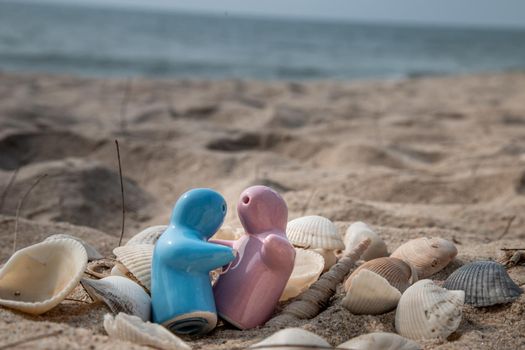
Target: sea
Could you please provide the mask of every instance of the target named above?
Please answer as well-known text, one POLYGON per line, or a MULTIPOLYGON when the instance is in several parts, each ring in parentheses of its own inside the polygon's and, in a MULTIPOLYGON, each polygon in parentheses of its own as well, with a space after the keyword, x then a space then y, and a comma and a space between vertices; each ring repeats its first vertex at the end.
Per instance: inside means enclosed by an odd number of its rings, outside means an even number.
POLYGON ((393 79, 410 77, 502 71, 525 70, 525 29, 458 28, 418 25, 379 24, 275 18, 241 17, 224 14, 199 14, 168 11, 50 4, 37 4, 0 1, 0 71, 40 72, 102 77, 115 76, 119 77, 142 76, 169 78, 291 80, 334 79, 340 80, 363 79, 393 79))

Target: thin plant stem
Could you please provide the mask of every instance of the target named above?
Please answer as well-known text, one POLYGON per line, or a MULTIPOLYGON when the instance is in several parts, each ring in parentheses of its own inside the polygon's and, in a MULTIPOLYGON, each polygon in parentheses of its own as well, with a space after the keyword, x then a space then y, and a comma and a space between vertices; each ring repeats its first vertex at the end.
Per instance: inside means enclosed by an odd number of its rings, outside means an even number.
POLYGON ((119 147, 118 140, 115 140, 118 162, 119 173, 121 192, 121 199, 122 213, 121 228, 121 232, 119 240, 118 246, 121 246, 122 241, 124 233, 125 223, 125 202, 124 191, 122 173, 121 160, 119 147))
POLYGON ((3 204, 4 206, 5 199, 10 188, 14 182, 16 178, 19 171, 19 167, 17 167, 11 175, 11 176, 8 183, 4 189, 0 198, 0 212, 3 208, 3 204))

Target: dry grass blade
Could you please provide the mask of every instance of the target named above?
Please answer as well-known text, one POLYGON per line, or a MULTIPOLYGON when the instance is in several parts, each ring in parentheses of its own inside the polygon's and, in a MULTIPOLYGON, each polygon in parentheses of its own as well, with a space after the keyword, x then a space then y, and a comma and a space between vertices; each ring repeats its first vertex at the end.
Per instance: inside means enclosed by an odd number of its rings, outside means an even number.
POLYGON ((10 188, 14 182, 18 173, 19 169, 18 166, 11 175, 9 180, 8 183, 3 190, 2 194, 0 198, 0 212, 3 208, 3 204, 4 206, 5 199, 10 188))
POLYGON ((125 204, 124 189, 123 184, 122 173, 121 160, 119 147, 118 140, 115 140, 118 162, 119 173, 121 192, 121 199, 122 213, 121 228, 121 232, 119 240, 118 246, 121 246, 122 239, 123 239, 125 223, 125 204))
POLYGON ((516 215, 510 217, 504 230, 501 235, 496 239, 500 240, 501 239, 508 233, 511 226, 516 217, 516 215))
POLYGON ((19 347, 18 346, 20 345, 37 340, 38 340, 59 335, 63 332, 62 330, 58 330, 53 332, 34 336, 23 339, 13 342, 5 344, 0 346, 0 350, 19 347))

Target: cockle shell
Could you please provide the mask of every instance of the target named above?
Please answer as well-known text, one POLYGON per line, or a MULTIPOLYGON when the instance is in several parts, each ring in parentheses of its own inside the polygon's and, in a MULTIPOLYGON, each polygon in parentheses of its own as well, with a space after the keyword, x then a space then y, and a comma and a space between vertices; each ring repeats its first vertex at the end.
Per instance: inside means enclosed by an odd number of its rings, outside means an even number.
POLYGON ((295 248, 296 253, 295 257, 294 268, 291 275, 281 296, 280 301, 284 301, 299 295, 318 279, 324 267, 324 260, 322 256, 314 251, 299 248, 295 248))
POLYGON ((378 332, 366 334, 351 339, 348 341, 339 345, 336 349, 367 350, 420 350, 421 348, 417 343, 394 333, 378 332))
POLYGON ((453 243, 447 240, 439 238, 428 238, 424 237, 411 240, 402 245, 391 254, 391 257, 398 258, 406 262, 415 268, 420 279, 428 277, 441 270, 453 260, 457 254, 457 250, 453 243))
POLYGON ((145 288, 148 293, 151 288, 151 268, 154 245, 150 244, 138 244, 136 245, 127 245, 115 248, 113 251, 117 259, 120 264, 116 264, 111 273, 113 275, 123 275, 133 280, 145 288))
POLYGON ((398 305, 395 318, 395 326, 398 333, 403 336, 412 339, 430 339, 434 338, 445 339, 458 328, 462 317, 462 307, 464 303, 465 295, 464 291, 456 290, 452 291, 439 287, 430 280, 426 279, 417 282, 408 288, 403 294, 398 305))
POLYGON ((103 324, 105 329, 109 336, 121 340, 130 342, 135 344, 142 345, 164 350, 191 350, 191 347, 161 325, 149 322, 145 322, 138 317, 121 312, 115 316, 108 314, 105 315, 103 324))
POLYGON ((370 314, 372 315, 385 313, 395 308, 401 296, 400 291, 391 285, 386 279, 371 271, 364 269, 352 277, 352 281, 346 295, 342 301, 342 305, 354 314, 370 314))
POLYGON ((111 310, 115 314, 122 312, 129 314, 135 315, 147 322, 150 318, 151 299, 141 286, 127 278, 118 276, 110 276, 99 280, 89 279, 82 279, 81 284, 93 299, 103 301, 111 310))
POLYGON ((333 349, 328 342, 319 336, 303 329, 297 328, 287 328, 282 330, 281 330, 266 338, 260 342, 250 346, 250 349, 271 350, 302 350, 306 345, 309 349, 313 348, 318 349, 333 349))
POLYGON ((82 244, 84 247, 86 251, 88 257, 88 261, 102 259, 103 257, 93 246, 87 243, 81 239, 77 237, 71 235, 65 234, 55 234, 46 238, 45 241, 60 239, 66 238, 75 240, 82 244))
POLYGON ((60 303, 78 284, 87 265, 87 254, 85 248, 77 240, 61 238, 42 242, 22 249, 14 253, 4 266, 0 270, 0 305, 32 314, 41 314, 51 309, 60 303))
POLYGON ((366 261, 371 260, 376 258, 388 256, 387 247, 384 241, 380 238, 378 234, 369 227, 366 223, 362 222, 355 222, 349 226, 346 232, 344 240, 345 252, 350 251, 354 247, 364 238, 370 238, 371 242, 368 248, 363 254, 360 258, 366 261))
POLYGON ((133 236, 125 245, 128 246, 132 245, 145 244, 150 244, 154 245, 158 239, 166 229, 168 227, 165 225, 159 225, 153 226, 147 228, 133 236))
POLYGON ((240 228, 233 228, 232 226, 228 225, 223 225, 212 237, 211 239, 226 240, 236 240, 240 238, 243 234, 244 230, 240 228))
POLYGON ((481 307, 511 302, 518 298, 523 292, 521 288, 512 281, 505 268, 499 263, 488 261, 478 261, 463 266, 456 270, 448 277, 443 286, 444 288, 454 290, 461 290, 465 291, 465 303, 470 304, 477 307, 481 307))

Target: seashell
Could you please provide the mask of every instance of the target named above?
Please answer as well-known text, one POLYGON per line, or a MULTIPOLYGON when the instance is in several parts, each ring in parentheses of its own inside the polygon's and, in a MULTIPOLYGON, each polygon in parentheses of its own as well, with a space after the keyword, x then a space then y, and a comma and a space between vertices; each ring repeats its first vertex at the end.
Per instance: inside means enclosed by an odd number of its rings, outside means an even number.
POLYGON ((91 245, 79 238, 71 235, 65 234, 55 234, 46 238, 45 241, 60 239, 66 238, 71 239, 77 241, 83 245, 86 251, 88 257, 88 261, 98 260, 103 258, 103 255, 102 255, 91 245))
POLYGON ((244 230, 240 228, 233 228, 232 226, 228 225, 223 225, 212 237, 211 239, 226 240, 236 240, 240 238, 244 233, 244 230))
POLYGON ((250 349, 285 350, 299 350, 304 349, 304 347, 319 349, 333 349, 328 342, 319 336, 303 329, 297 328, 287 328, 277 332, 261 341, 249 347, 250 349))
POLYGON ((378 332, 366 334, 351 339, 348 341, 339 345, 336 349, 368 350, 420 350, 421 348, 417 343, 394 333, 378 332))
POLYGON ((51 309, 60 303, 78 284, 86 267, 87 261, 87 254, 85 248, 77 240, 61 238, 42 242, 22 249, 14 253, 4 266, 0 270, 0 305, 32 314, 41 314, 51 309))
POLYGON ((150 318, 151 301, 149 295, 136 283, 127 278, 116 276, 110 276, 99 280, 87 279, 82 279, 81 284, 93 300, 103 301, 110 309, 115 314, 122 312, 129 314, 135 315, 147 322, 150 318))
POLYGON ((464 291, 456 290, 452 291, 439 287, 430 280, 426 279, 417 282, 411 286, 404 292, 399 301, 395 317, 395 326, 398 333, 403 336, 412 339, 430 339, 434 338, 445 339, 458 328, 462 317, 462 307, 464 303, 465 294, 464 291))
POLYGON ((365 252, 361 257, 361 259, 366 261, 371 260, 376 258, 388 256, 387 247, 384 241, 380 238, 378 234, 369 227, 366 223, 362 222, 355 222, 349 226, 347 230, 344 238, 345 252, 349 251, 361 241, 365 237, 370 239, 371 243, 368 248, 365 252))
POLYGON ((375 273, 366 269, 362 269, 357 274, 353 276, 352 281, 346 295, 342 301, 342 305, 354 314, 368 314, 372 315, 385 313, 395 308, 401 296, 400 291, 391 285, 386 279, 375 273))
POLYGON ((349 290, 353 277, 354 276, 364 269, 374 272, 387 280, 389 284, 397 289, 402 293, 413 283, 417 281, 418 279, 417 273, 414 268, 400 259, 388 257, 382 257, 365 262, 354 271, 345 282, 345 290, 349 290))
POLYGON ((523 292, 521 288, 513 282, 506 270, 501 264, 490 261, 478 261, 462 266, 451 274, 444 283, 443 287, 450 290, 463 290, 465 293, 465 303, 470 304, 477 307, 481 307, 511 302, 518 298, 523 292))
POLYGON ((113 251, 119 263, 117 263, 111 273, 113 275, 118 275, 127 277, 141 285, 149 294, 151 286, 151 268, 154 245, 150 244, 138 244, 136 245, 127 245, 115 248, 113 251))
POLYGON ((314 251, 299 248, 295 248, 296 254, 294 264, 294 268, 290 277, 281 296, 280 301, 285 301, 298 295, 308 288, 318 279, 325 265, 323 257, 314 251))
POLYGON ((115 259, 107 258, 103 258, 101 259, 95 260, 88 263, 85 272, 87 274, 95 277, 101 279, 109 276, 116 263, 115 259))
POLYGON ((127 246, 143 244, 150 244, 154 245, 158 239, 166 229, 168 227, 165 225, 158 225, 156 226, 152 226, 147 228, 133 236, 125 245, 127 246))
POLYGON ((142 345, 164 350, 191 350, 191 347, 179 338, 162 326, 158 324, 142 321, 139 317, 120 312, 116 317, 110 314, 105 314, 103 324, 105 329, 109 336, 121 340, 130 342, 135 344, 142 345))
POLYGON ((439 238, 428 238, 424 237, 411 240, 402 245, 391 254, 391 257, 398 258, 406 262, 415 268, 420 279, 428 277, 436 273, 445 267, 448 263, 454 259, 457 254, 457 250, 453 243, 447 240, 439 238))

